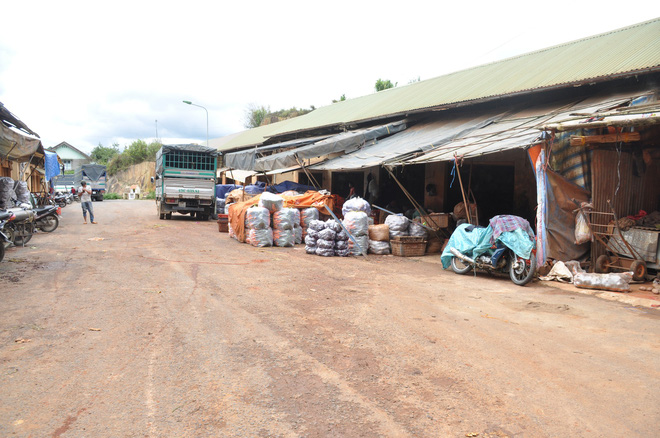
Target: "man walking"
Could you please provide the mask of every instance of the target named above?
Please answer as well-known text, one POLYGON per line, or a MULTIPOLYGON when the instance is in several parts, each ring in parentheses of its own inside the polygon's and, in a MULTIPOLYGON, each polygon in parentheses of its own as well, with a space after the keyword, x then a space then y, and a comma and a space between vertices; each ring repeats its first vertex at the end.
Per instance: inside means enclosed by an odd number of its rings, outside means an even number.
POLYGON ((85 181, 81 181, 81 186, 78 190, 81 202, 84 221, 84 224, 87 224, 87 211, 89 211, 90 218, 91 224, 98 224, 94 220, 93 210, 91 196, 92 190, 87 185, 85 181))

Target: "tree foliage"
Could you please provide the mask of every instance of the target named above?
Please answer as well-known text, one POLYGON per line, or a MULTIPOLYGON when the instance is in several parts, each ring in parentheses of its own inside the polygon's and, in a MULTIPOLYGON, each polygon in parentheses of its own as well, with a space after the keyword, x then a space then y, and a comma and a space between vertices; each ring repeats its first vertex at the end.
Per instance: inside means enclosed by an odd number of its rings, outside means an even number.
POLYGON ((249 104, 245 111, 244 122, 244 127, 249 129, 254 128, 260 126, 270 111, 270 107, 259 106, 255 104, 249 104))
POLYGON ((376 82, 375 85, 375 91, 377 92, 382 91, 386 89, 393 88, 397 86, 398 82, 393 84, 392 83, 389 79, 385 80, 383 80, 379 78, 376 82))
POLYGON ((126 169, 132 165, 141 163, 145 161, 155 161, 157 151, 161 148, 162 144, 158 141, 154 141, 148 144, 143 140, 138 139, 134 141, 122 151, 109 160, 107 167, 108 174, 113 175, 122 170, 126 169))
POLYGON ((119 154, 119 145, 115 142, 112 147, 106 147, 99 143, 92 151, 90 155, 91 158, 95 163, 103 165, 107 165, 110 160, 115 156, 119 154))
POLYGON ((346 99, 346 98, 345 94, 342 94, 338 100, 334 99, 332 101, 333 104, 341 101, 345 101, 346 99))

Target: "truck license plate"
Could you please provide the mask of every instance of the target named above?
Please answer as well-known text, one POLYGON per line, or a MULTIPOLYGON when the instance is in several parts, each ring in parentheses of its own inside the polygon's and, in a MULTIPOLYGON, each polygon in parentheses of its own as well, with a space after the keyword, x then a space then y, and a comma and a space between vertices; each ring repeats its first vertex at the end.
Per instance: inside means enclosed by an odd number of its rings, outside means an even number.
POLYGON ((178 204, 179 207, 186 207, 186 202, 184 201, 179 201, 178 204))

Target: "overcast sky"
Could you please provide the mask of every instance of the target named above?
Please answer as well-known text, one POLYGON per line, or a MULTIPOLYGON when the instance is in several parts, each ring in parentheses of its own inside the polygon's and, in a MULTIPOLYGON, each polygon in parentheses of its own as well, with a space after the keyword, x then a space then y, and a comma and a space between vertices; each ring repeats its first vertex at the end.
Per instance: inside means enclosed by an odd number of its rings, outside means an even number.
POLYGON ((401 86, 418 77, 422 80, 660 17, 660 2, 568 1, 465 1, 451 7, 447 1, 263 1, 230 2, 210 1, 51 1, 3 1, 0 31, 0 102, 41 136, 45 148, 65 141, 88 153, 98 144, 126 146, 136 139, 150 141, 158 135, 165 143, 189 141, 206 142, 206 114, 203 109, 183 104, 184 99, 208 108, 210 139, 241 131, 247 106, 252 103, 278 109, 329 105, 343 94, 348 98, 371 94, 377 78, 388 79, 401 86))

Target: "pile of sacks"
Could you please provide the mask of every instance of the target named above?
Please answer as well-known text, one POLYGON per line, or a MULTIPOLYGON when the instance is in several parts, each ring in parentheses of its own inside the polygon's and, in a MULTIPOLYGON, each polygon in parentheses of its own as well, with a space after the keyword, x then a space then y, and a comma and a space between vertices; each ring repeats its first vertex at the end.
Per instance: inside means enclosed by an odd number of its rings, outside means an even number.
POLYGON ((311 220, 306 231, 305 242, 305 249, 308 254, 314 254, 327 257, 336 256, 344 257, 350 255, 349 244, 349 237, 338 222, 333 219, 328 219, 327 221, 315 220, 311 220))
POLYGON ((373 219, 369 217, 371 210, 370 204, 365 200, 359 197, 356 197, 345 202, 342 208, 342 213, 344 217, 343 224, 351 235, 355 238, 357 245, 352 241, 349 241, 349 249, 351 254, 356 255, 360 255, 363 251, 366 253, 369 247, 369 225, 373 223, 373 219))
POLYGON ((13 203, 12 200, 15 196, 14 187, 14 180, 9 177, 0 177, 0 209, 4 209, 11 208, 13 203))
MULTIPOLYGON (((259 247, 277 246, 282 247, 291 247, 302 242, 303 234, 300 211, 295 208, 283 208, 284 200, 281 196, 265 192, 261 195, 258 206, 247 208, 245 218, 246 243, 259 247)), ((229 230, 230 237, 236 237, 230 223, 229 230)))

